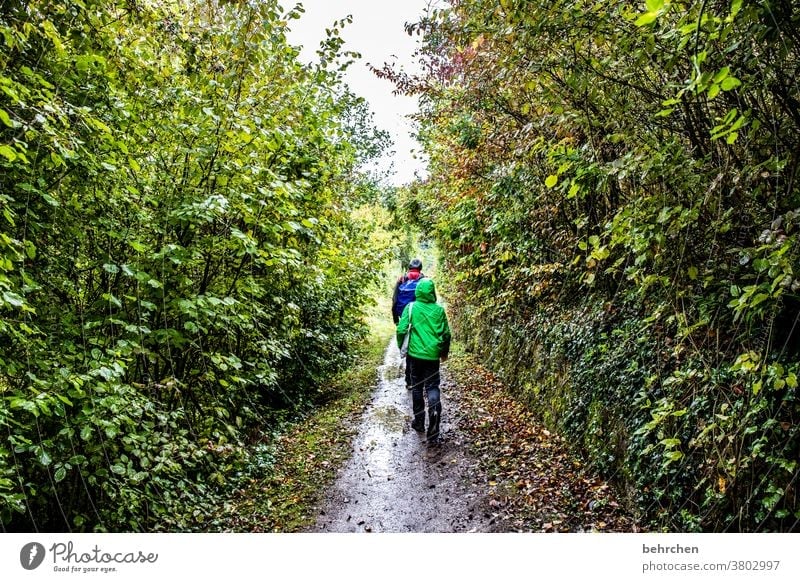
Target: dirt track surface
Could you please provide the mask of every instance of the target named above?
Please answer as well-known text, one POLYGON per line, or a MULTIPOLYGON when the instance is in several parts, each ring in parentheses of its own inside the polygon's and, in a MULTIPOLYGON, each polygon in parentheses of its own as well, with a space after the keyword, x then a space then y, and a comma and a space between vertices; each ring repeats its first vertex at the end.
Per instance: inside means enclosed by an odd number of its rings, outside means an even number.
POLYGON ((442 383, 442 445, 428 447, 424 434, 411 430, 411 393, 405 388, 400 354, 393 340, 387 348, 384 363, 379 369, 379 384, 362 419, 354 445, 353 456, 341 470, 333 487, 321 505, 316 523, 309 531, 317 532, 481 532, 491 530, 491 520, 486 510, 486 495, 474 482, 478 472, 477 461, 466 454, 464 448, 465 438, 453 420, 459 417, 455 402, 448 398, 449 385, 445 376, 442 383))

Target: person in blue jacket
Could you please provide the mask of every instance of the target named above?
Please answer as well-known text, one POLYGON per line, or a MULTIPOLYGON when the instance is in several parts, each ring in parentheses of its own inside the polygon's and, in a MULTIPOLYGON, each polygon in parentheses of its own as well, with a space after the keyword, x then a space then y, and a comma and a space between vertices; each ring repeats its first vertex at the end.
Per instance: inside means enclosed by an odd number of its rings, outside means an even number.
MULTIPOLYGON (((393 321, 395 325, 399 322, 400 317, 406 305, 414 300, 416 287, 420 280, 426 277, 422 271, 423 265, 420 259, 415 258, 410 261, 407 272, 399 278, 395 286, 392 301, 392 311, 393 321)), ((411 389, 410 367, 406 357, 405 374, 405 379, 406 389, 411 389)))
POLYGON ((420 259, 415 258, 410 261, 407 272, 399 278, 395 286, 392 301, 392 309, 393 323, 397 324, 404 309, 407 304, 414 300, 416 286, 421 279, 426 278, 422 270, 422 263, 420 259))

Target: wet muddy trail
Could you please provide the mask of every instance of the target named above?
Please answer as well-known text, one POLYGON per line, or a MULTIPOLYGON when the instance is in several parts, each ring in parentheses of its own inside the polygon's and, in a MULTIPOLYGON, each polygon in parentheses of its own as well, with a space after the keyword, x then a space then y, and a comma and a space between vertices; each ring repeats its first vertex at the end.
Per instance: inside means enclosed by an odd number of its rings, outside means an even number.
POLYGON ((401 358, 395 342, 391 340, 385 355, 384 363, 379 369, 379 382, 372 400, 363 416, 353 447, 353 455, 340 471, 336 481, 320 506, 317 521, 309 532, 479 532, 492 530, 484 492, 476 485, 477 463, 464 450, 465 436, 460 432, 456 420, 459 415, 456 403, 448 394, 451 386, 444 371, 442 385, 442 445, 428 448, 424 434, 411 430, 411 392, 405 388, 401 358))

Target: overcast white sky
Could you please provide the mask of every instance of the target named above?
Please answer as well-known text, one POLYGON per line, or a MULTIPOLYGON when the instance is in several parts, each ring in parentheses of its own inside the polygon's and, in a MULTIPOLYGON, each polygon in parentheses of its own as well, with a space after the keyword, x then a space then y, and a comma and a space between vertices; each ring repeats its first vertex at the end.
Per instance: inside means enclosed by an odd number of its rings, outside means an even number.
MULTIPOLYGON (((325 28, 330 28, 334 21, 352 14, 353 22, 340 33, 345 42, 345 49, 359 52, 363 58, 351 66, 347 74, 347 81, 353 92, 365 98, 375 114, 375 124, 391 133, 396 153, 392 157, 395 173, 390 183, 398 185, 412 181, 416 172, 424 176, 424 161, 412 158, 412 150, 420 150, 412 136, 413 126, 406 116, 417 109, 416 99, 392 95, 393 83, 378 78, 368 69, 367 62, 379 68, 385 62, 401 64, 406 71, 417 71, 413 56, 419 36, 410 37, 404 30, 404 23, 418 21, 429 1, 427 0, 280 0, 280 4, 288 10, 299 2, 306 10, 301 19, 291 21, 290 43, 303 47, 302 59, 307 62, 316 60, 315 52, 325 35, 325 28)), ((381 165, 388 166, 389 160, 384 160, 381 165)))

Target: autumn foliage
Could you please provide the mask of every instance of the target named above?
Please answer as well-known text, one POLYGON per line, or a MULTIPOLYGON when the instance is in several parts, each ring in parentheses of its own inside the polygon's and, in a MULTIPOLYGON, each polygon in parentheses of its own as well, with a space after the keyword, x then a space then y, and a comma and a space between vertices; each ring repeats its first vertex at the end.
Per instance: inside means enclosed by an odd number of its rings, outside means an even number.
POLYGON ((420 135, 430 160, 430 178, 407 189, 399 207, 434 236, 443 252, 461 338, 529 404, 534 413, 563 435, 624 492, 629 504, 651 527, 682 531, 793 531, 799 528, 800 412, 797 396, 800 355, 798 245, 800 221, 800 96, 796 80, 800 58, 800 10, 788 0, 597 2, 570 0, 551 2, 452 0, 408 28, 422 38, 423 73, 415 77, 387 69, 378 72, 421 100, 420 135))

